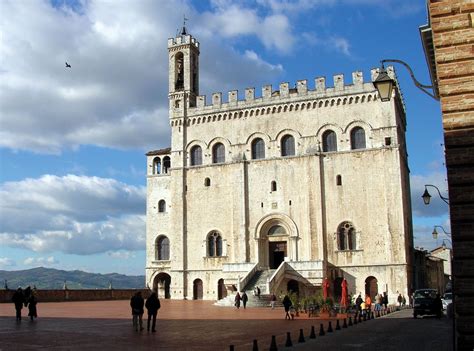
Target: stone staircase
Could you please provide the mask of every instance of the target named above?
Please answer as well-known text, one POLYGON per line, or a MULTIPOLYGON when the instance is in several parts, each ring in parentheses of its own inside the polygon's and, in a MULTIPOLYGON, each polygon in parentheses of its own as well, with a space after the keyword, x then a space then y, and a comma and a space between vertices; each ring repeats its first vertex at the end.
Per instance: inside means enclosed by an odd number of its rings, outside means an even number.
MULTIPOLYGON (((267 280, 272 276, 275 271, 274 269, 270 270, 264 270, 256 271, 253 277, 249 281, 243 290, 245 291, 248 297, 247 307, 270 307, 271 293, 267 289, 267 280), (254 291, 257 286, 259 287, 261 291, 260 298, 254 295, 254 291)), ((227 297, 216 302, 215 305, 233 307, 236 293, 232 294, 227 296, 227 297)), ((281 302, 277 300, 275 306, 282 306, 281 302)))

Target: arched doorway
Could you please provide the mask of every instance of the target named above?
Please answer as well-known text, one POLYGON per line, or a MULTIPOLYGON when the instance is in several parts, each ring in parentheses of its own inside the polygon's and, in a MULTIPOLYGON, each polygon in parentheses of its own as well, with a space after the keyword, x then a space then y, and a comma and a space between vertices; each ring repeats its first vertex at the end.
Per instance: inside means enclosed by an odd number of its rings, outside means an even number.
POLYGON ((341 286, 343 279, 342 277, 336 277, 333 283, 333 294, 335 301, 340 301, 342 294, 342 286, 341 286))
POLYGON ((274 225, 269 228, 267 234, 269 242, 269 265, 270 269, 277 269, 284 260, 287 255, 287 241, 281 239, 286 239, 287 235, 288 237, 287 230, 283 226, 279 225, 274 225))
POLYGON ((201 279, 195 279, 193 283, 193 299, 196 300, 202 300, 203 298, 203 284, 201 279))
POLYGON ((370 276, 366 278, 365 283, 365 294, 369 295, 373 300, 375 297, 378 293, 378 286, 376 277, 370 276))
POLYGON ((170 293, 171 277, 166 273, 158 273, 160 274, 156 275, 153 281, 153 291, 156 291, 159 297, 161 298, 170 299, 171 295, 170 293))
POLYGON ((287 291, 290 292, 297 293, 295 294, 299 295, 299 285, 297 281, 292 279, 293 280, 289 280, 287 284, 287 291))
POLYGON ((219 279, 218 284, 218 298, 219 300, 225 298, 227 295, 227 290, 224 283, 224 279, 219 279))

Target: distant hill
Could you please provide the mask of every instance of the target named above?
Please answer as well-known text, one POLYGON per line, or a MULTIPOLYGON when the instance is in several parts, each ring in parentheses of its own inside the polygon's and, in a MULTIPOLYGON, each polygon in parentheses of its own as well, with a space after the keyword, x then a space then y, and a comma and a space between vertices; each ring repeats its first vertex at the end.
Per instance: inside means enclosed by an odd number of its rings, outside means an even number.
POLYGON ((73 271, 66 271, 49 268, 39 267, 33 269, 14 271, 8 271, 0 270, 0 289, 4 289, 4 280, 7 279, 9 289, 15 289, 19 286, 25 287, 28 286, 35 286, 39 289, 62 289, 66 280, 68 289, 100 289, 109 288, 109 284, 112 283, 112 287, 118 289, 124 289, 145 288, 145 276, 129 276, 115 273, 105 274, 101 274, 89 273, 77 270, 73 271))

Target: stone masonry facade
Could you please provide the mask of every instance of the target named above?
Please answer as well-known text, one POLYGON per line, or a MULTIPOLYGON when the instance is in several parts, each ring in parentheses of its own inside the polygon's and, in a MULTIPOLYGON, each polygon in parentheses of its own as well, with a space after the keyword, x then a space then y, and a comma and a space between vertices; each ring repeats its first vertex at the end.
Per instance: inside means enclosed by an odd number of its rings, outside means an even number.
MULTIPOLYGON (((332 86, 327 86, 324 77, 315 78, 313 90, 307 80, 298 80, 294 87, 282 82, 277 90, 266 84, 258 97, 254 88, 247 88, 241 101, 237 91, 230 91, 225 102, 221 93, 213 93, 209 103, 199 93, 199 42, 184 31, 168 41, 169 61, 169 116, 171 127, 171 148, 147 152, 147 246, 146 279, 150 288, 158 289, 160 296, 176 299, 199 299, 218 300, 239 290, 248 289, 257 275, 266 274, 261 293, 296 291, 302 296, 320 291, 324 277, 330 281, 332 294, 339 297, 341 280, 345 277, 351 294, 368 292, 372 295, 386 291, 394 301, 399 292, 408 296, 412 286, 412 260, 413 242, 408 165, 405 138, 406 120, 404 104, 396 88, 389 102, 381 102, 372 83, 379 71, 372 69, 370 82, 364 82, 362 72, 353 72, 351 84, 345 84, 343 75, 335 75, 332 86)), ((389 74, 396 80, 393 68, 388 67, 389 74)))

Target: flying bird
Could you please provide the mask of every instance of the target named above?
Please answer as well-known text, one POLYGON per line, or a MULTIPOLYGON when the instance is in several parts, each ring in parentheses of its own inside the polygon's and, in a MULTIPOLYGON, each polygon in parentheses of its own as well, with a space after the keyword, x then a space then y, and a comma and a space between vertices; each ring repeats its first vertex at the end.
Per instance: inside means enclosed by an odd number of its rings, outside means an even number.
POLYGON ((65 61, 66 68, 71 68, 71 65, 66 62, 65 61))

